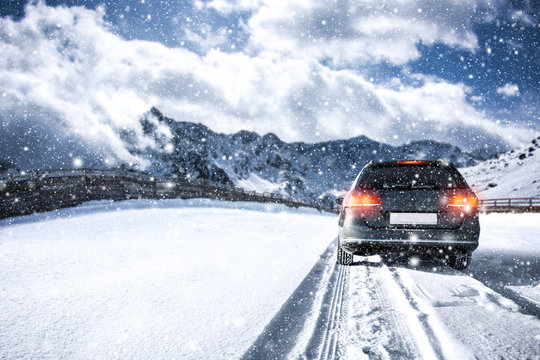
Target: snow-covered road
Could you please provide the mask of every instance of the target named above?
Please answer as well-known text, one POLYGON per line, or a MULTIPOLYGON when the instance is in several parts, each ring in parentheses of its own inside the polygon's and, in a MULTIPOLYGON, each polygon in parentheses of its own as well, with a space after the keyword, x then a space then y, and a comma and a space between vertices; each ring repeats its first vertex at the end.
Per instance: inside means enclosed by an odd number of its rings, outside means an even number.
POLYGON ((350 269, 348 305, 346 312, 346 322, 342 322, 342 357, 351 359, 374 358, 475 359, 521 359, 534 358, 540 354, 540 321, 535 317, 521 313, 517 305, 471 277, 428 261, 412 270, 406 262, 397 264, 363 261, 350 269))
POLYGON ((382 262, 379 257, 355 257, 354 266, 335 266, 336 217, 304 209, 290 209, 284 206, 197 200, 133 201, 115 203, 107 202, 88 203, 76 208, 0 221, 0 358, 237 358, 286 357, 370 359, 389 358, 483 358, 537 359, 540 352, 540 320, 535 312, 540 301, 540 214, 497 214, 482 216, 481 247, 474 253, 472 266, 466 272, 458 272, 433 259, 402 258, 382 262))
MULTIPOLYGON (((540 359, 540 323, 538 310, 540 290, 540 242, 537 235, 540 231, 540 214, 493 214, 481 216, 482 228, 481 245, 473 257, 473 265, 463 273, 452 269, 439 260, 417 257, 401 257, 382 260, 379 256, 357 257, 351 267, 334 265, 334 257, 329 257, 327 269, 331 274, 328 281, 321 281, 322 287, 327 289, 319 310, 305 316, 307 324, 317 318, 312 337, 290 354, 293 358, 344 359, 540 359), (511 295, 511 300, 500 294, 511 295)), ((275 337, 262 335, 257 350, 251 349, 246 359, 270 358, 277 350, 267 351, 268 345, 276 342, 275 337)), ((286 322, 273 320, 281 326, 286 326, 286 322)), ((297 301, 286 306, 295 308, 297 301)))

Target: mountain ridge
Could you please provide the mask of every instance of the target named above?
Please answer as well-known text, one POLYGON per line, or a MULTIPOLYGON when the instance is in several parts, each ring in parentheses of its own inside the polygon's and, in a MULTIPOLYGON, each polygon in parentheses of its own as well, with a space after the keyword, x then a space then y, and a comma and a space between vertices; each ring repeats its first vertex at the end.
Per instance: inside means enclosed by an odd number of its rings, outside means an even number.
POLYGON ((370 161, 375 161, 419 158, 430 159, 445 159, 454 163, 459 167, 474 165, 482 161, 484 157, 463 151, 456 146, 431 140, 421 140, 398 146, 378 142, 363 135, 348 139, 332 140, 315 143, 296 142, 286 143, 273 133, 261 135, 252 131, 242 130, 233 134, 216 133, 203 124, 175 120, 167 117, 159 110, 154 107, 140 117, 142 139, 133 139, 134 134, 123 134, 122 138, 131 153, 148 160, 150 165, 145 169, 154 175, 164 175, 198 179, 230 185, 232 184, 252 190, 270 191, 312 200, 335 196, 340 191, 348 186, 362 167, 370 161), (136 144, 150 144, 143 148, 136 144))
MULTIPOLYGON (((457 165, 473 188, 485 198, 518 197, 540 197, 540 137, 533 139, 531 143, 520 148, 492 156, 493 150, 486 147, 467 153, 456 146, 431 140, 420 140, 397 146, 381 143, 362 135, 348 139, 331 140, 317 143, 295 142, 287 143, 273 133, 261 135, 253 131, 243 130, 230 134, 215 132, 203 124, 172 119, 164 115, 159 109, 154 107, 140 116, 136 127, 117 129, 117 133, 127 151, 140 162, 132 163, 122 162, 110 163, 110 167, 120 166, 125 169, 144 170, 155 176, 163 176, 215 183, 263 192, 279 193, 310 201, 330 202, 345 191, 364 165, 371 161, 383 161, 405 159, 445 159, 457 165)), ((18 165, 8 157, 0 158, 0 173, 18 171, 18 165)), ((92 167, 92 159, 83 158, 86 165, 92 167)), ((55 165, 45 163, 44 169, 55 165)))

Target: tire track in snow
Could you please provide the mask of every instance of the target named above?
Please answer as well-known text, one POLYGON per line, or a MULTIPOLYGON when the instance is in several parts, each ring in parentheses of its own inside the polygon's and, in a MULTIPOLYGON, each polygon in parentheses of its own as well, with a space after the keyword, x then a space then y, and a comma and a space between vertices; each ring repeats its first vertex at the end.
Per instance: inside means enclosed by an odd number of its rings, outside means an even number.
POLYGON ((323 301, 323 305, 316 325, 317 330, 313 335, 307 347, 305 355, 308 359, 334 359, 339 357, 339 341, 342 325, 346 316, 347 302, 346 303, 347 295, 348 281, 350 270, 350 266, 343 266, 335 263, 333 275, 323 301))
MULTIPOLYGON (((390 358, 413 359, 453 359, 468 358, 472 356, 467 346, 455 337, 437 315, 435 308, 442 306, 456 307, 457 303, 440 302, 438 296, 433 297, 425 282, 415 280, 406 269, 397 268, 372 259, 356 262, 351 266, 340 266, 335 263, 335 243, 333 242, 292 295, 245 354, 242 359, 278 359, 289 358, 308 359, 365 358, 374 359, 390 358)), ((468 334, 476 339, 475 346, 490 349, 490 344, 481 344, 482 334, 469 329, 468 334)), ((465 294, 453 294, 460 298, 465 294)), ((493 299, 485 298, 494 304, 493 299)))
MULTIPOLYGON (((298 347, 298 343, 308 343, 302 337, 307 327, 309 332, 311 318, 315 317, 323 299, 328 284, 333 284, 333 280, 336 270, 335 265, 336 240, 332 242, 308 274, 255 341, 242 357, 243 360, 258 359, 284 359, 290 357, 292 352, 298 347)), ((304 346, 299 352, 304 351, 304 346)), ((296 356, 303 357, 300 353, 296 356)))
POLYGON ((483 285, 506 298, 507 298, 513 301, 519 306, 521 313, 534 316, 538 319, 540 319, 540 304, 539 304, 533 300, 528 298, 524 295, 501 283, 498 283, 492 279, 489 279, 480 272, 471 273, 474 278, 483 284, 483 285))
POLYGON ((525 314, 534 316, 540 320, 540 305, 534 300, 529 298, 525 295, 521 294, 510 288, 493 286, 487 286, 489 287, 503 296, 515 302, 519 306, 522 313, 525 314))
MULTIPOLYGON (((427 312, 423 311, 421 306, 416 299, 409 287, 405 285, 399 274, 395 270, 385 267, 392 272, 392 278, 402 291, 405 298, 409 305, 414 311, 420 323, 425 334, 429 340, 433 352, 434 352, 438 359, 445 359, 443 347, 441 343, 439 334, 437 332, 432 326, 429 320, 429 315, 427 312)), ((421 292, 425 294, 425 290, 419 288, 421 292)))
POLYGON ((442 345, 441 350, 445 358, 506 359, 530 359, 537 358, 540 339, 536 337, 540 330, 539 322, 536 318, 523 314, 515 303, 469 276, 449 269, 431 269, 421 266, 416 269, 404 267, 390 268, 397 282, 418 306, 418 308, 429 315, 426 319, 442 345))
POLYGON ((462 355, 468 353, 452 337, 432 314, 432 308, 430 304, 423 302, 420 293, 426 296, 426 290, 420 287, 416 288, 419 284, 404 279, 398 271, 385 265, 380 261, 375 262, 368 257, 368 261, 355 262, 351 270, 348 328, 345 332, 343 348, 343 358, 353 359, 366 357, 370 359, 392 358, 409 359, 447 359, 458 358, 455 349, 463 350, 462 355))
POLYGON ((421 357, 417 350, 404 317, 400 312, 396 311, 392 296, 385 285, 388 282, 381 278, 381 262, 363 261, 355 264, 351 268, 348 305, 348 315, 343 325, 347 329, 343 330, 342 347, 342 358, 353 359, 416 359, 421 357))
POLYGON ((350 267, 338 265, 335 259, 337 241, 333 241, 310 272, 253 344, 244 354, 242 359, 281 359, 288 358, 311 359, 335 359, 340 357, 340 335, 343 325, 346 321, 348 282, 350 267))
MULTIPOLYGON (((448 358, 439 339, 447 337, 433 328, 429 320, 429 314, 423 311, 412 294, 410 289, 404 285, 399 276, 379 261, 368 265, 355 263, 352 267, 335 264, 329 282, 314 332, 302 357, 309 359, 323 359, 356 358, 357 353, 346 353, 351 331, 361 334, 367 340, 377 342, 381 334, 380 323, 387 323, 390 334, 386 334, 388 343, 384 344, 376 349, 371 346, 362 346, 361 351, 370 358, 391 358, 395 356, 414 359, 418 358, 441 359, 448 358), (349 329, 349 301, 360 296, 362 292, 370 299, 372 307, 369 314, 363 314, 361 320, 370 325, 359 329, 349 329), (351 271, 361 270, 361 278, 366 279, 361 284, 351 279, 351 271), (356 289, 349 289, 351 285, 361 285, 356 289), (372 330, 367 328, 378 323, 372 330)), ((365 301, 363 304, 370 307, 365 301)))

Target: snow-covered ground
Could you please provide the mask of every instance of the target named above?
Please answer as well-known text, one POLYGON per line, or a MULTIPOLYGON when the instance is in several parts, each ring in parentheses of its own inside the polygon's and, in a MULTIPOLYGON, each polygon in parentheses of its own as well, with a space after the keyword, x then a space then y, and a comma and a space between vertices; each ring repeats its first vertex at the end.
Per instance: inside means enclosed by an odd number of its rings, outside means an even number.
POLYGON ((496 158, 485 161, 475 166, 460 169, 467 181, 480 196, 485 199, 504 198, 531 197, 540 197, 540 136, 528 144, 519 148, 500 155, 496 158))
MULTIPOLYGON (((323 338, 339 334, 338 340, 326 341, 326 354, 335 354, 328 344, 337 343, 340 356, 351 359, 374 358, 502 358, 535 359, 540 353, 540 319, 524 312, 513 300, 520 299, 533 304, 540 296, 540 214, 482 214, 480 245, 467 272, 458 272, 435 260, 409 257, 383 263, 376 257, 356 257, 352 267, 336 266, 333 252, 325 251, 337 233, 336 217, 307 209, 291 209, 284 206, 199 200, 133 200, 122 202, 96 202, 69 209, 0 221, 0 358, 240 358, 254 343, 265 344, 262 333, 276 346, 280 345, 279 333, 270 333, 276 325, 287 339, 297 339, 297 344, 286 344, 293 357, 316 354, 319 347, 315 335, 328 320, 318 321, 317 317, 333 316, 338 332, 328 330, 323 338), (296 326, 288 326, 296 317, 308 319, 296 326), (317 271, 321 280, 305 281, 317 271)), ((265 350, 251 351, 252 359, 265 350)))
POLYGON ((481 229, 480 246, 474 254, 471 266, 462 273, 443 265, 440 261, 415 257, 396 259, 392 262, 381 262, 378 257, 355 257, 356 266, 351 266, 346 321, 341 330, 342 357, 350 359, 379 358, 510 359, 538 359, 540 355, 540 321, 537 317, 524 314, 516 303, 492 289, 504 292, 510 288, 519 299, 540 299, 540 214, 490 214, 481 216, 481 229))
POLYGON ((343 330, 343 357, 350 359, 375 358, 470 359, 531 359, 540 354, 540 321, 535 317, 521 313, 517 305, 473 278, 447 268, 439 268, 433 264, 419 266, 413 270, 405 263, 387 265, 376 261, 370 264, 351 267, 347 321, 343 330))
POLYGON ((63 358, 78 359, 101 358, 133 358, 148 359, 165 358, 198 359, 238 358, 251 344, 310 270, 335 235, 336 218, 313 210, 291 209, 284 206, 197 200, 173 200, 157 201, 136 200, 116 203, 105 202, 89 203, 76 208, 0 221, 0 358, 63 358))
POLYGON ((251 173, 247 179, 241 179, 237 180, 235 185, 240 188, 247 190, 259 192, 267 192, 286 195, 282 191, 282 187, 278 184, 265 180, 253 173, 251 173))

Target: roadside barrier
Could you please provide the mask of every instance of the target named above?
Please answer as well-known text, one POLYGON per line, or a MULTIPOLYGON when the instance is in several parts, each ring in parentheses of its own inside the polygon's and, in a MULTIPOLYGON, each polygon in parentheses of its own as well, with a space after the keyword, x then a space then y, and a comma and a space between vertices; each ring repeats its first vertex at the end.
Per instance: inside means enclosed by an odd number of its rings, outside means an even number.
POLYGON ((47 170, 24 171, 0 176, 0 218, 27 214, 74 206, 86 201, 97 200, 119 200, 143 198, 149 199, 188 198, 204 198, 237 201, 248 201, 274 203, 278 203, 293 207, 308 207, 315 208, 321 211, 335 211, 334 207, 279 194, 271 193, 261 193, 221 184, 174 177, 154 177, 147 173, 133 170, 95 169, 53 169, 47 170))
MULTIPOLYGON (((275 193, 249 191, 233 186, 226 186, 222 184, 175 177, 155 177, 142 171, 109 169, 53 169, 47 170, 21 171, 0 176, 0 218, 15 216, 75 206, 85 201, 98 200, 121 200, 143 198, 149 199, 192 198, 204 198, 235 201, 248 201, 284 204, 293 207, 308 207, 327 212, 339 212, 338 206, 327 202, 308 201, 275 193)), ((496 212, 540 212, 540 198, 508 198, 504 199, 485 199, 479 201, 480 211, 485 213, 496 212)))
POLYGON ((485 213, 498 212, 540 212, 540 198, 501 198, 497 199, 485 199, 479 201, 480 211, 485 213))

